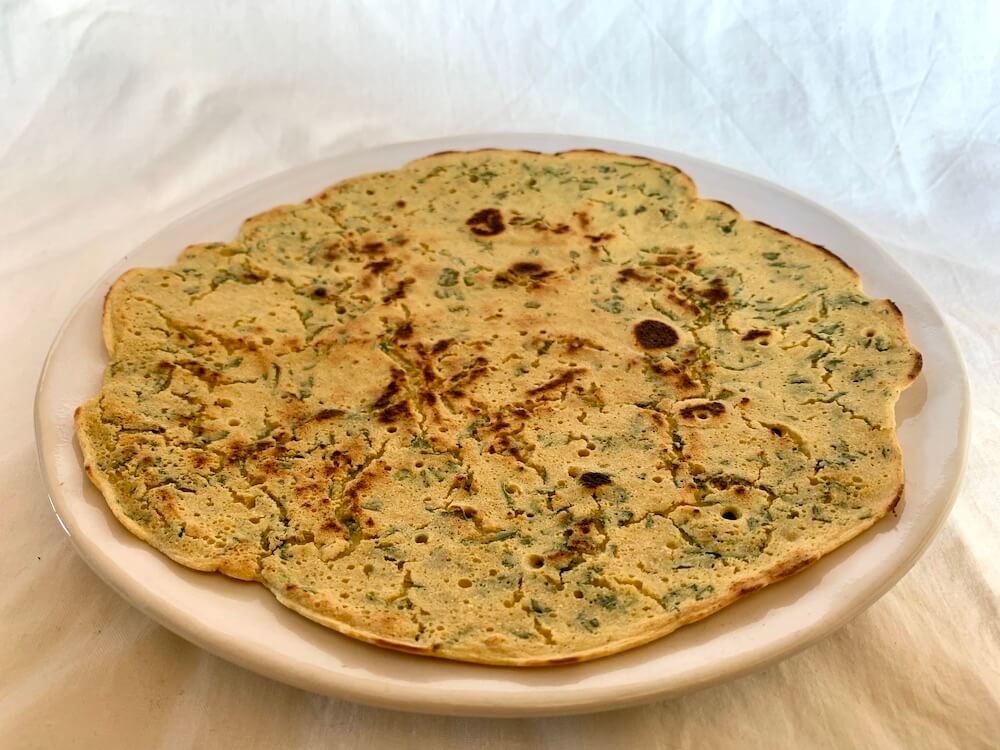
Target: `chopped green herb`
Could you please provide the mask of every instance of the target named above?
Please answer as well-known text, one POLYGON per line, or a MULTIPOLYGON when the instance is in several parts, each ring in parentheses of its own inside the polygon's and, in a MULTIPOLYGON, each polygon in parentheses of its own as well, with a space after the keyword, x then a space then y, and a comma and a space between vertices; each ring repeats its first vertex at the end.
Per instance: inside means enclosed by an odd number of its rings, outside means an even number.
POLYGON ((530 606, 532 611, 538 614, 545 614, 551 612, 551 608, 545 606, 540 603, 536 599, 532 598, 530 601, 530 606))
POLYGON ((593 598, 594 603, 603 608, 608 609, 615 609, 618 605, 618 598, 616 593, 613 592, 605 594, 600 594, 593 598))
POLYGON ((576 622, 583 628, 590 632, 596 631, 600 626, 600 621, 596 618, 585 616, 582 612, 576 617, 576 622))
POLYGON ((448 287, 456 285, 458 281, 459 275, 458 271, 450 267, 446 267, 441 272, 437 281, 438 285, 448 287))
POLYGON ((475 277, 478 272, 483 269, 477 265, 465 271, 463 275, 463 282, 465 286, 473 286, 475 283, 475 277))
POLYGON ((851 377, 852 382, 858 383, 871 378, 875 375, 875 369, 871 367, 861 367, 854 371, 851 377))

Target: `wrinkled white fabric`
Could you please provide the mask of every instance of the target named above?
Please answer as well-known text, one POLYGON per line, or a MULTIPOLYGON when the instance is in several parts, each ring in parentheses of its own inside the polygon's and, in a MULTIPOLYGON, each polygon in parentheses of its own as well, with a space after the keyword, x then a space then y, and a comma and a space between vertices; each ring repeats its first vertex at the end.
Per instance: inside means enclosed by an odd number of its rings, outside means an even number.
POLYGON ((934 0, 829 2, 404 2, 41 2, 0 0, 0 386, 4 407, 0 427, 0 744, 3 748, 362 747, 633 747, 984 748, 1000 744, 1000 505, 996 470, 1000 435, 1000 4, 934 0), (452 134, 501 131, 563 132, 635 141, 686 152, 779 182, 832 208, 880 240, 935 298, 964 350, 975 398, 972 448, 962 494, 940 535, 911 572, 871 609, 821 644, 754 675, 674 700, 611 713, 537 720, 452 719, 381 711, 308 694, 239 669, 190 645, 147 619, 96 578, 74 552, 47 503, 34 458, 31 400, 46 348, 70 308, 108 265, 169 221, 256 178, 299 164, 359 147, 452 134))

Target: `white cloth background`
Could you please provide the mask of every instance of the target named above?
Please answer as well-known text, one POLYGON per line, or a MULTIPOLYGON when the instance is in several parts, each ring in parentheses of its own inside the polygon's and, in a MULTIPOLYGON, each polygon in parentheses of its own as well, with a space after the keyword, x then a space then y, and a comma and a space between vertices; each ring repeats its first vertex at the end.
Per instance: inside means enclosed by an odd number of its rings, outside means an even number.
POLYGON ((429 2, 0 2, 0 489, 0 748, 361 747, 843 747, 986 748, 1000 741, 1000 661, 997 466, 1000 433, 1000 4, 928 0, 847 2, 429 2), (31 399, 46 348, 75 301, 111 263, 165 223, 222 194, 278 170, 358 147, 458 133, 512 130, 566 132, 636 141, 687 152, 771 179, 837 210, 881 241, 936 298, 965 351, 975 399, 972 449, 964 487, 952 515, 932 547, 904 580, 854 623, 800 655, 746 678, 668 702, 604 714, 545 720, 448 719, 371 709, 305 693, 230 666, 157 626, 114 594, 77 557, 48 505, 34 459, 31 399))

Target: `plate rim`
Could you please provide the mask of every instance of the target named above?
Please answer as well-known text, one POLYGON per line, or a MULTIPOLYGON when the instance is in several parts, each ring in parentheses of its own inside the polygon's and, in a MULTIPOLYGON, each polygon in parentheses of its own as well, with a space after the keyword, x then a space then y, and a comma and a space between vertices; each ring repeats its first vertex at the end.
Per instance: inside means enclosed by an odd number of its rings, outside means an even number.
POLYGON ((436 714, 480 716, 526 716, 559 715, 613 709, 688 692, 742 676, 799 652, 838 630, 877 601, 911 569, 937 535, 955 503, 965 475, 971 427, 971 392, 964 358, 942 312, 924 288, 878 242, 849 221, 807 197, 764 178, 687 154, 654 146, 581 135, 506 132, 462 135, 390 143, 363 149, 350 149, 271 173, 209 201, 156 229, 98 277, 67 314, 46 354, 33 399, 36 458, 52 510, 84 561, 109 586, 143 613, 176 634, 206 650, 254 672, 306 690, 384 708, 436 714), (779 193, 851 231, 878 252, 878 264, 899 275, 941 326, 946 345, 954 355, 961 408, 958 418, 957 466, 933 522, 903 560, 853 601, 853 606, 803 629, 783 636, 733 662, 699 667, 696 674, 672 683, 669 675, 608 696, 608 687, 592 686, 566 691, 561 687, 525 687, 523 692, 493 691, 471 701, 466 689, 411 684, 408 691, 395 685, 389 695, 379 677, 349 675, 331 683, 328 671, 308 670, 287 660, 261 658, 241 649, 232 639, 192 618, 183 607, 155 596, 149 587, 133 588, 114 575, 117 570, 110 557, 81 533, 74 533, 71 513, 60 513, 60 502, 65 502, 47 458, 43 399, 52 361, 71 324, 88 302, 124 270, 133 256, 162 236, 264 185, 293 177, 298 172, 351 158, 364 158, 395 150, 420 149, 427 154, 442 150, 476 150, 484 142, 500 143, 513 141, 527 144, 495 146, 499 148, 535 148, 538 142, 576 143, 560 150, 591 148, 645 154, 669 164, 673 157, 779 193))

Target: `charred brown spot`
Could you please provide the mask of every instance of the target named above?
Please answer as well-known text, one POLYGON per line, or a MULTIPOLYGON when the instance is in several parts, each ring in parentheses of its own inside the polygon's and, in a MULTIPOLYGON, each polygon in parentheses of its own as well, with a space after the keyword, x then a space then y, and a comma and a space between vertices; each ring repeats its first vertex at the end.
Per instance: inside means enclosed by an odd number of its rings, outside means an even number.
POLYGON ((914 362, 908 375, 909 379, 912 380, 916 379, 922 370, 923 362, 923 358, 921 352, 914 352, 914 362))
POLYGON ((382 298, 383 303, 387 303, 401 299, 406 296, 406 289, 415 282, 411 279, 404 279, 399 282, 387 293, 382 298))
POLYGON ((379 421, 383 423, 390 423, 402 420, 411 416, 410 407, 406 401, 397 403, 382 410, 379 415, 379 421))
POLYGON ((771 332, 766 330, 756 329, 752 329, 745 334, 741 339, 743 341, 752 341, 770 336, 771 332))
POLYGON ((779 567, 775 568, 772 572, 772 576, 776 579, 788 577, 798 572, 819 559, 819 555, 810 555, 798 559, 779 567))
POLYGON ((724 475, 711 477, 706 484, 718 490, 724 490, 732 488, 736 494, 745 494, 745 480, 737 476, 728 476, 724 475))
POLYGON ((344 491, 344 496, 350 503, 347 520, 348 524, 352 522, 356 523, 356 515, 361 509, 357 502, 358 498, 369 489, 372 480, 370 476, 366 474, 361 474, 354 482, 346 487, 344 491))
POLYGON ((544 268, 541 264, 531 261, 521 261, 513 264, 506 270, 495 274, 494 283, 498 286, 509 286, 513 284, 528 282, 532 284, 539 284, 555 272, 544 268))
POLYGON ((579 476, 578 481, 584 487, 591 489, 597 488, 611 483, 612 479, 608 474, 600 472, 585 472, 579 476))
POLYGON ((403 200, 397 200, 395 204, 397 208, 403 208, 407 205, 405 201, 403 200))
POLYGON ((480 236, 491 236, 496 235, 504 231, 505 227, 501 212, 495 208, 487 208, 479 211, 472 215, 466 222, 473 234, 480 236))
POLYGON ((712 280, 709 288, 700 290, 699 289, 698 294, 705 299, 714 304, 720 303, 726 301, 730 296, 729 292, 725 287, 724 282, 717 278, 712 280))
POLYGON ((655 362, 650 365, 650 369, 655 373, 664 377, 675 379, 675 386, 681 390, 687 390, 699 388, 699 384, 692 378, 688 372, 677 366, 669 366, 661 362, 655 362))
POLYGON ((678 387, 682 389, 691 389, 696 388, 700 385, 691 378, 688 373, 684 372, 681 375, 678 381, 678 387))
POLYGON ((563 657, 560 657, 549 659, 545 661, 545 665, 555 666, 573 664, 581 661, 585 657, 579 656, 567 656, 563 657))
POLYGON ((510 272, 520 275, 532 276, 533 277, 538 275, 543 272, 543 268, 539 263, 524 261, 522 262, 517 262, 510 267, 510 272))
POLYGON ((395 382, 391 382, 379 397, 373 405, 375 409, 382 409, 388 406, 392 398, 400 391, 399 387, 395 382))
POLYGON ((392 268, 394 264, 393 260, 383 258, 383 259, 376 260, 365 264, 364 269, 368 270, 372 273, 377 275, 383 273, 383 272, 392 268))
POLYGON ((431 350, 432 354, 439 354, 443 352, 451 346, 454 342, 454 340, 450 338, 445 339, 441 339, 434 343, 431 350))
MULTIPOLYGON (((301 496, 308 495, 314 492, 318 489, 321 489, 319 485, 315 483, 299 483, 295 485, 293 490, 294 494, 301 496)), ((306 507, 310 507, 310 504, 306 503, 306 507)))
POLYGON ((564 338, 564 343, 568 353, 574 353, 585 347, 600 351, 604 351, 604 347, 593 340, 577 336, 569 336, 564 338))
POLYGON ((620 270, 617 275, 617 279, 621 284, 632 280, 637 281, 648 281, 650 277, 642 274, 632 267, 627 267, 620 270))
MULTIPOLYGON (((533 230, 540 232, 547 231, 556 234, 563 234, 569 231, 570 227, 564 223, 560 223, 555 225, 550 225, 544 221, 536 221, 532 224, 533 230)), ((522 216, 520 223, 525 223, 525 222, 522 216)), ((511 224, 515 223, 512 219, 511 224)))
POLYGON ((402 385, 405 381, 405 373, 399 369, 393 369, 391 373, 391 379, 377 400, 373 403, 373 408, 377 410, 382 409, 389 405, 392 400, 402 389, 402 385))
POLYGON ((472 382, 485 375, 489 372, 489 362, 485 357, 477 356, 470 366, 465 370, 454 375, 448 381, 456 384, 465 382, 467 384, 472 382))
POLYGON ((473 484, 471 476, 465 475, 455 475, 449 488, 453 490, 457 489, 470 492, 473 484))
POLYGON ((650 365, 650 369, 655 373, 667 377, 679 375, 683 372, 678 366, 669 366, 662 362, 655 362, 650 365))
POLYGON ((670 293, 668 296, 669 301, 681 308, 697 316, 701 312, 698 306, 688 300, 681 297, 674 293, 670 293))
POLYGON ((344 410, 331 408, 329 409, 323 409, 316 415, 315 420, 320 421, 336 418, 345 414, 344 410))
POLYGON ((201 380, 212 385, 218 384, 222 379, 222 374, 206 367, 202 364, 193 360, 181 360, 175 364, 201 380))
POLYGON ((577 553, 589 554, 599 550, 601 545, 595 538, 592 532, 596 529, 599 533, 605 534, 603 521, 596 519, 583 519, 564 531, 566 538, 566 546, 568 550, 577 553))
POLYGON ((326 297, 328 293, 325 288, 320 286, 313 289, 311 295, 316 298, 321 299, 326 297))
POLYGON ((569 568, 575 561, 579 561, 580 554, 567 549, 558 549, 545 555, 541 565, 535 564, 534 567, 542 567, 545 561, 562 570, 569 568))
POLYGON ((384 251, 385 245, 382 241, 376 241, 374 242, 370 242, 363 245, 363 251, 368 254, 376 254, 384 251))
POLYGON ((198 452, 193 455, 191 459, 192 463, 195 468, 204 468, 210 461, 209 457, 203 452, 198 452))
POLYGON ((328 531, 339 532, 343 530, 343 528, 339 522, 334 519, 329 519, 320 526, 321 530, 328 531))
POLYGON ((655 256, 654 265, 659 266, 672 266, 677 264, 678 258, 674 255, 663 254, 655 256))
POLYGON ((589 235, 585 235, 586 238, 590 240, 594 243, 598 243, 606 241, 612 239, 614 236, 614 234, 609 232, 605 232, 597 234, 589 235))
POLYGON ((729 298, 729 294, 725 289, 713 287, 702 291, 698 294, 710 302, 715 303, 723 302, 729 298))
POLYGON ((678 343, 679 337, 674 328, 658 320, 643 320, 634 326, 634 333, 639 345, 646 349, 656 349, 672 347, 678 343))
POLYGON ((488 432, 499 433, 511 426, 511 424, 504 417, 500 417, 481 428, 488 432))
POLYGON ((586 371, 584 368, 574 368, 564 372, 547 382, 533 388, 528 391, 528 395, 537 395, 547 391, 559 388, 570 383, 580 374, 586 371))
POLYGON ((680 415, 685 418, 697 418, 704 419, 711 415, 716 416, 722 415, 725 411, 725 404, 717 401, 683 407, 680 411, 680 415))
POLYGON ((405 321, 396 328, 395 333, 395 337, 398 339, 409 339, 413 334, 413 324, 409 321, 405 321))
POLYGON ((466 519, 475 519, 479 517, 479 512, 476 508, 459 505, 453 505, 455 506, 450 506, 448 510, 455 515, 459 515, 466 519))
POLYGON ((425 361, 421 367, 421 373, 424 379, 428 383, 434 383, 438 381, 438 376, 431 363, 425 361))
POLYGON ((591 219, 588 213, 584 211, 580 211, 575 213, 574 214, 580 224, 581 228, 586 229, 589 227, 591 219))
POLYGON ((889 507, 888 511, 894 513, 898 505, 901 501, 903 497, 904 487, 900 486, 892 502, 889 507))

